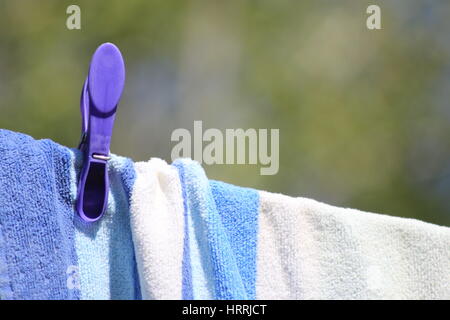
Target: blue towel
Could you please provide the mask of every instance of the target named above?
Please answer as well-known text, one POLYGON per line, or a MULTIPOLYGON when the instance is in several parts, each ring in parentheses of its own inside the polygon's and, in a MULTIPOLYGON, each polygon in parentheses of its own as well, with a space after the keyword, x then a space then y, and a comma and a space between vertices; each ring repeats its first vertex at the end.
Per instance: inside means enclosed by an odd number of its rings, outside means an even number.
POLYGON ((202 299, 255 299, 256 289, 256 253, 257 223, 259 200, 258 192, 252 189, 239 187, 216 181, 209 181, 200 165, 196 162, 188 159, 178 159, 173 164, 179 171, 187 219, 185 219, 187 225, 186 230, 183 261, 184 282, 182 291, 185 298, 202 299))
POLYGON ((28 136, 0 129, 0 285, 0 299, 77 299, 81 296, 77 284, 77 260, 74 243, 75 241, 74 214, 70 192, 70 178, 71 158, 68 149, 60 146, 49 140, 37 141, 28 136))
POLYGON ((98 222, 88 225, 82 222, 75 210, 77 179, 82 163, 81 154, 78 150, 66 148, 48 140, 36 140, 26 135, 5 130, 0 131, 0 299, 140 299, 139 285, 129 220, 129 197, 135 178, 134 166, 131 160, 113 155, 108 167, 108 172, 110 179, 110 190, 108 208, 103 219, 98 222))

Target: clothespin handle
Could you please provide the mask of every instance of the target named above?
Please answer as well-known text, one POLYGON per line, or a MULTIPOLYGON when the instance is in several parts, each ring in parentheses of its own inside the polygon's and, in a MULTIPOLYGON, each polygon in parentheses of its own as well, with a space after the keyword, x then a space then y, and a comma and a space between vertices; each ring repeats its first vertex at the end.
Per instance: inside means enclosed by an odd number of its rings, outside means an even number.
POLYGON ((107 207, 109 187, 109 182, 107 168, 107 163, 109 159, 110 145, 116 110, 123 90, 125 78, 125 70, 123 58, 118 48, 109 42, 98 47, 92 58, 88 76, 83 86, 80 102, 80 109, 82 117, 82 137, 79 147, 83 152, 83 164, 78 185, 77 204, 77 210, 81 218, 87 222, 94 222, 101 218, 107 207))

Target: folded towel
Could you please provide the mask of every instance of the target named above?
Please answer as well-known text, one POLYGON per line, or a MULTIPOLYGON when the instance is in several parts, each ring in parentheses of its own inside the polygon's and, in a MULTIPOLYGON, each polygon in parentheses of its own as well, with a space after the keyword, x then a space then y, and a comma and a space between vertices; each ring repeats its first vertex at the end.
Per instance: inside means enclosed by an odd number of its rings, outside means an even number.
POLYGON ((111 184, 107 211, 100 221, 89 225, 82 222, 75 211, 77 180, 81 165, 82 157, 79 151, 61 146, 49 140, 35 140, 26 135, 5 130, 0 131, 0 299, 133 299, 140 298, 140 293, 129 220, 128 200, 135 178, 134 167, 131 160, 113 155, 108 167, 108 172, 111 184))
POLYGON ((238 187, 215 181, 209 181, 200 165, 192 160, 180 159, 173 164, 178 168, 182 187, 188 226, 185 239, 189 239, 183 257, 184 275, 191 278, 183 283, 184 296, 196 299, 426 299, 450 299, 450 228, 434 225, 411 219, 393 217, 330 206, 310 199, 298 198, 238 187))

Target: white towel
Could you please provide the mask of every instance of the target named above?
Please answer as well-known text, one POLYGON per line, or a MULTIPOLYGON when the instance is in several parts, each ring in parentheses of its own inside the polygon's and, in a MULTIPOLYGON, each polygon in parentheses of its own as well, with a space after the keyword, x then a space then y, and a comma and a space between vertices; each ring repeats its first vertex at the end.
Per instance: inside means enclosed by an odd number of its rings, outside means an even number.
POLYGON ((369 213, 351 209, 339 208, 303 198, 295 198, 261 191, 259 219, 256 290, 258 299, 450 299, 450 228, 434 225, 416 220, 369 213))
POLYGON ((132 192, 130 204, 130 220, 142 295, 142 299, 181 299, 182 275, 182 265, 184 230, 183 214, 184 210, 180 182, 177 170, 160 159, 151 159, 150 161, 135 163, 136 177, 132 192))

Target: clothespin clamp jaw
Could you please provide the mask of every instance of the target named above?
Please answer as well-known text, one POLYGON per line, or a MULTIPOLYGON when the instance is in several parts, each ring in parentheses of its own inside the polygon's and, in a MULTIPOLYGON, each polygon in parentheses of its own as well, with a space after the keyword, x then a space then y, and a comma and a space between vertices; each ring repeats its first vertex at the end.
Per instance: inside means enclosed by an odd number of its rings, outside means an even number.
POLYGON ((98 47, 92 58, 88 76, 83 86, 80 102, 80 107, 82 118, 82 134, 79 148, 83 153, 83 165, 78 184, 77 201, 76 208, 81 218, 87 222, 93 222, 99 220, 106 210, 108 201, 109 183, 107 168, 107 162, 110 158, 109 151, 116 110, 123 90, 125 79, 125 70, 123 58, 118 48, 109 42, 98 47))

